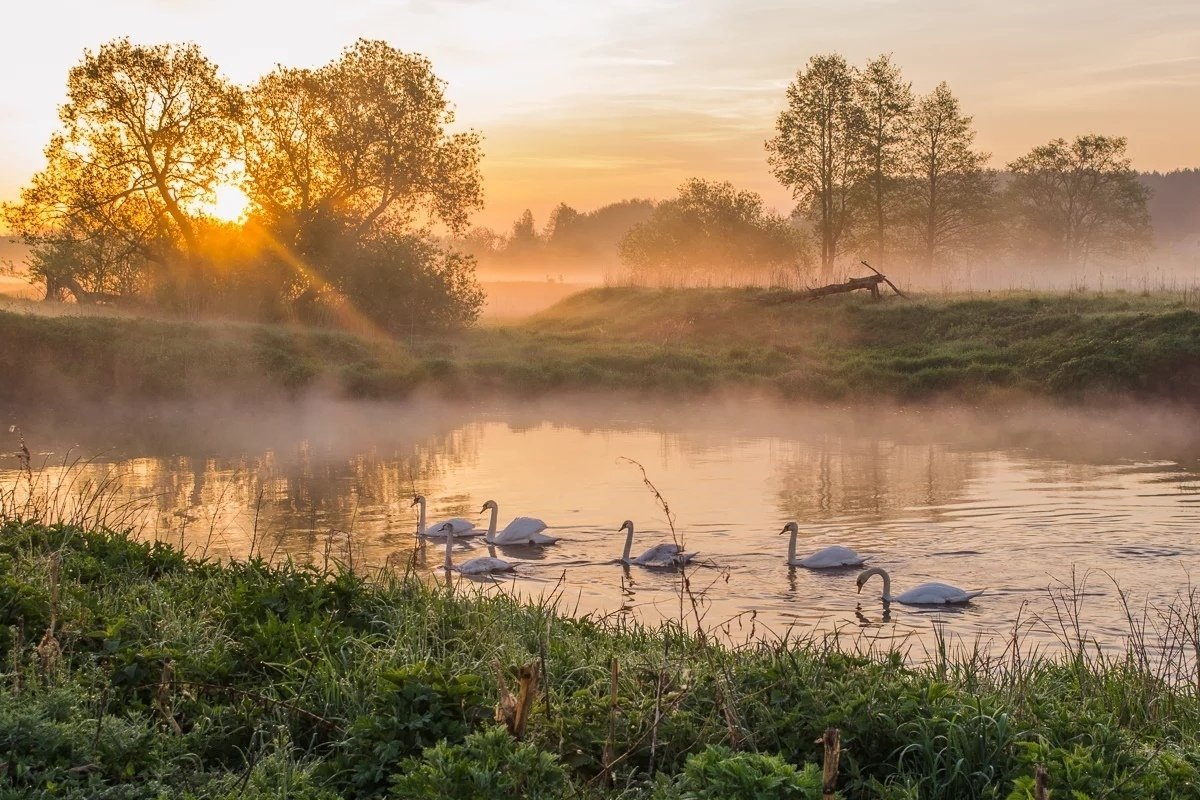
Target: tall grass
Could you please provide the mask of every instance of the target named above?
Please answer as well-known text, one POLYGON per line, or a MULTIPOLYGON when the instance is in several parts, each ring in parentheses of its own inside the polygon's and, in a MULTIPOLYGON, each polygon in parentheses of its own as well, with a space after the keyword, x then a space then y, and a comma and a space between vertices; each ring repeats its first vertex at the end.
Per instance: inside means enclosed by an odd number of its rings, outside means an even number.
POLYGON ((817 738, 830 725, 842 730, 841 793, 848 798, 1032 797, 1033 767, 1045 764, 1055 790, 1072 797, 1187 797, 1200 779, 1200 708, 1195 663, 1198 609, 1192 592, 1167 607, 1129 608, 1126 647, 1103 651, 1086 635, 1084 583, 1062 587, 1056 620, 1069 645, 1050 653, 1029 647, 1020 622, 1002 651, 943 638, 921 658, 841 633, 796 633, 724 646, 716 632, 673 621, 652 628, 627 619, 572 618, 555 593, 525 601, 472 583, 432 583, 410 569, 357 574, 342 564, 271 564, 259 558, 222 564, 184 556, 169 545, 142 543, 118 533, 8 518, 0 526, 0 739, 8 769, 0 778, 0 795, 228 797, 285 785, 296 797, 385 796, 401 775, 407 792, 426 774, 445 796, 475 796, 462 787, 502 779, 481 766, 504 743, 469 737, 487 728, 499 693, 489 665, 543 661, 544 677, 523 750, 503 756, 526 759, 565 797, 722 797, 687 793, 688 778, 803 785, 800 773, 767 779, 760 775, 820 760, 817 738), (460 768, 473 775, 461 786, 447 784, 460 768), (782 760, 746 762, 746 752, 782 760))

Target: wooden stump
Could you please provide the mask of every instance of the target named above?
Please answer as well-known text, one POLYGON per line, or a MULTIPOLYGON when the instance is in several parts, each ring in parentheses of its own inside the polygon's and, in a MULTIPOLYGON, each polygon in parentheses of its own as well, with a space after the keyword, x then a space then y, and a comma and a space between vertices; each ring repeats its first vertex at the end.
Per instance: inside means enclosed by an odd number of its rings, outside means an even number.
POLYGON ((823 765, 823 800, 834 800, 836 796, 838 775, 838 766, 840 758, 840 731, 836 728, 828 728, 818 742, 823 744, 824 748, 823 765))
POLYGON ((514 698, 509 689, 499 662, 494 660, 491 664, 496 675, 501 697, 495 715, 497 722, 503 723, 514 737, 518 739, 523 738, 529 715, 537 691, 540 672, 538 660, 534 660, 518 668, 518 695, 514 698))

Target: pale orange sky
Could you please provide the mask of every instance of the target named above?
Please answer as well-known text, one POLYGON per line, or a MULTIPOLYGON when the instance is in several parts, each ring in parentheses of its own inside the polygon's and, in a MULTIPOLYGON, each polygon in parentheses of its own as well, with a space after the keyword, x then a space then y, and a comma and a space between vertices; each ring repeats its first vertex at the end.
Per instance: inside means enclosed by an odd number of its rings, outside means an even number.
POLYGON ((779 210, 790 210, 789 196, 768 173, 762 145, 783 102, 784 88, 811 54, 837 50, 856 63, 889 51, 921 93, 945 79, 976 119, 980 145, 991 152, 996 166, 1053 137, 1095 132, 1128 136, 1135 167, 1162 170, 1200 165, 1200 3, 1195 0, 1006 0, 845 0, 827 3, 738 0, 622 0, 582 3, 554 0, 351 0, 324 3, 245 0, 71 0, 0 11, 0 200, 12 199, 41 163, 41 150, 54 127, 68 69, 86 48, 125 34, 138 43, 194 40, 236 82, 249 83, 277 63, 317 66, 361 36, 385 39, 400 49, 424 53, 447 83, 461 125, 484 132, 486 208, 475 222, 505 229, 522 208, 532 207, 539 223, 559 200, 583 209, 629 197, 663 198, 690 176, 724 179, 760 192, 779 210))

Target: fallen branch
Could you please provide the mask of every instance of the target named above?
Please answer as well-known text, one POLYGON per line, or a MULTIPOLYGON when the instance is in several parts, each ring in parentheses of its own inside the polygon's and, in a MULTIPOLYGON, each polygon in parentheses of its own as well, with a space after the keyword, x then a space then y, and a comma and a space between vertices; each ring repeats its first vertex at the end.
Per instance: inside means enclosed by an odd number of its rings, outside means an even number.
POLYGON ((868 265, 877 274, 861 277, 852 277, 841 283, 831 284, 802 291, 780 291, 768 293, 762 296, 761 301, 766 304, 778 304, 806 300, 812 300, 827 296, 867 289, 875 299, 881 299, 880 285, 886 283, 898 295, 907 298, 891 281, 868 265))
POLYGON ((896 294, 906 299, 910 299, 901 290, 885 276, 864 260, 860 262, 873 272, 891 287, 896 294))

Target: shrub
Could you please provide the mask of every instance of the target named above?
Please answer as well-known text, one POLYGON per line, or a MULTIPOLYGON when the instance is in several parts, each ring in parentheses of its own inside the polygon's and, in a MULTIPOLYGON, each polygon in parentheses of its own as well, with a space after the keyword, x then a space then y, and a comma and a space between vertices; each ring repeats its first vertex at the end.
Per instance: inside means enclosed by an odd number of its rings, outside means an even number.
POLYGON ((571 786, 565 769, 554 756, 531 745, 514 741, 503 728, 494 727, 467 737, 463 743, 454 746, 444 741, 405 763, 401 773, 393 780, 391 797, 404 800, 491 800, 495 798, 523 798, 527 800, 557 800, 571 794, 571 786))
POLYGON ((655 795, 655 800, 724 800, 729 797, 744 800, 816 800, 822 796, 822 777, 820 768, 809 762, 801 771, 778 756, 758 753, 736 753, 722 746, 709 746, 703 751, 688 758, 681 773, 672 780, 661 783, 655 795))

